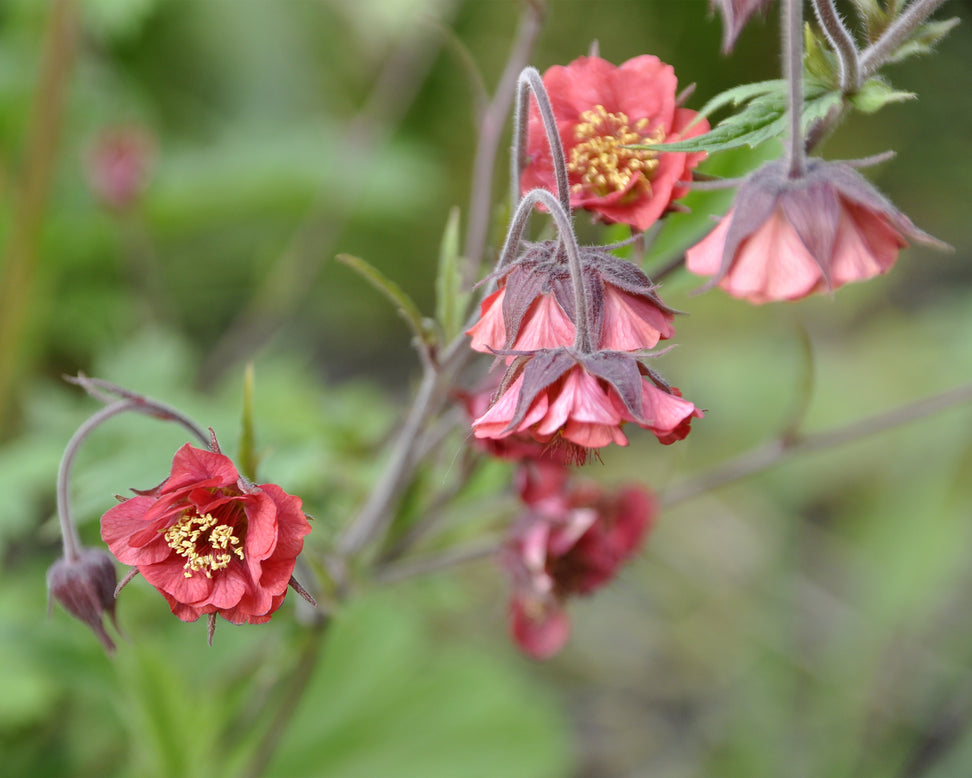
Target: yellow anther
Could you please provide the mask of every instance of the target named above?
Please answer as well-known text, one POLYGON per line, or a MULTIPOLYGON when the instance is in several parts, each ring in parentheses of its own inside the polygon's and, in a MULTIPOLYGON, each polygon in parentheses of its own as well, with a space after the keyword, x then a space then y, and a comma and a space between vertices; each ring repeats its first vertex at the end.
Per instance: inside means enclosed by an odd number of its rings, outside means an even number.
POLYGON ((587 189, 602 197, 628 188, 633 177, 639 177, 630 194, 635 197, 642 193, 651 191, 650 181, 659 164, 658 153, 649 149, 629 149, 624 146, 662 142, 665 132, 660 128, 653 133, 645 134, 650 120, 643 117, 630 126, 628 117, 623 113, 610 113, 601 104, 592 109, 581 114, 582 121, 575 126, 575 137, 579 142, 571 149, 568 171, 581 179, 572 188, 576 193, 587 189))
POLYGON ((226 568, 232 559, 232 554, 226 551, 231 550, 240 560, 244 559, 243 549, 239 547, 241 540, 234 533, 234 527, 226 524, 217 524, 217 519, 210 514, 203 516, 187 513, 177 523, 164 530, 164 537, 168 545, 179 555, 187 559, 184 567, 185 577, 190 578, 194 572, 202 571, 207 577, 212 578, 212 571, 226 568), (202 545, 209 545, 209 553, 201 553, 199 540, 206 532, 202 545))

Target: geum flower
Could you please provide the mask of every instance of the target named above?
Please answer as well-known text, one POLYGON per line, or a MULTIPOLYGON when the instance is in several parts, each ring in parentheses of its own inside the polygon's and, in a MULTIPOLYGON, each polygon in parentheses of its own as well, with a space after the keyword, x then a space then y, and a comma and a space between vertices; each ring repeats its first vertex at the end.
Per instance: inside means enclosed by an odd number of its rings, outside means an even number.
MULTIPOLYGON (((677 80, 673 68, 651 55, 642 55, 617 66, 599 57, 580 57, 568 65, 550 67, 543 77, 564 149, 572 207, 588 209, 607 222, 621 222, 644 231, 670 209, 673 200, 685 195, 692 170, 705 156, 704 152, 688 153, 626 148, 633 145, 655 144, 687 139, 708 131, 709 125, 703 118, 690 127, 698 112, 677 106, 677 80)), ((529 160, 520 180, 523 193, 538 187, 557 191, 553 160, 538 108, 533 104, 529 118, 527 148, 529 160)))
POLYGON ((847 163, 810 159, 804 176, 790 179, 782 161, 766 164, 750 176, 738 190, 733 207, 710 234, 686 252, 686 267, 695 274, 714 276, 707 286, 717 284, 730 294, 757 304, 773 301, 794 300, 822 290, 832 291, 849 282, 864 280, 886 272, 895 264, 899 249, 909 244, 904 236, 938 247, 947 246, 919 229, 847 163))
MULTIPOLYGON (((530 351, 572 345, 575 338, 574 293, 569 269, 558 240, 529 245, 522 256, 499 271, 497 281, 499 288, 482 302, 480 319, 467 332, 472 338, 471 347, 486 354, 506 350, 530 351)), ((595 347, 607 351, 640 351, 652 348, 661 340, 674 336, 673 318, 676 312, 663 303, 651 281, 639 268, 602 248, 580 247, 587 309, 595 347)))
POLYGON ((266 623, 284 600, 305 535, 311 530, 308 520, 301 509, 301 500, 274 484, 252 485, 240 476, 228 456, 186 444, 175 454, 170 476, 159 486, 124 501, 104 514, 101 523, 101 536, 120 563, 137 566, 138 572, 166 598, 174 614, 184 621, 194 621, 204 614, 217 614, 234 623, 266 623))
POLYGON ((586 461, 592 450, 614 442, 623 446, 629 443, 621 427, 630 421, 653 432, 662 443, 668 444, 684 438, 690 430, 691 418, 704 415, 692 403, 681 398, 677 389, 670 388, 632 355, 618 352, 577 353, 571 349, 561 348, 519 356, 507 369, 499 394, 491 407, 472 424, 475 437, 501 439, 511 435, 526 433, 538 441, 566 446, 576 461, 586 461))
POLYGON ((585 485, 566 492, 557 504, 546 503, 542 510, 531 509, 517 522, 503 551, 502 560, 511 577, 513 586, 510 602, 510 629, 516 643, 526 654, 539 659, 548 658, 560 650, 569 638, 570 625, 564 605, 569 596, 591 594, 614 578, 621 566, 639 550, 655 519, 657 508, 653 494, 641 487, 627 487, 609 494, 594 485, 585 485))

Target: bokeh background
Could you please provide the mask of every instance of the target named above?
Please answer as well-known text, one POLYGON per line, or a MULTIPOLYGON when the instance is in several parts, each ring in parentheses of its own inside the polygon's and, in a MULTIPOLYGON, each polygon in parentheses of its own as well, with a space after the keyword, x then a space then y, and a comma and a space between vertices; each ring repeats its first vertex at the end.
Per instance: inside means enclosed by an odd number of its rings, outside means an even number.
MULTIPOLYGON (((129 639, 110 660, 84 626, 57 609, 46 619, 44 571, 59 556, 53 482, 63 445, 96 404, 60 379, 81 370, 163 399, 217 430, 228 452, 238 441, 244 364, 254 362, 263 477, 302 495, 317 524, 309 552, 319 554, 368 489, 418 370, 407 332, 393 310, 333 256, 343 251, 367 258, 431 312, 439 241, 453 205, 467 218, 478 73, 491 92, 506 58, 522 5, 512 0, 90 0, 76 3, 3 0, 0 6, 0 385, 0 746, 6 775, 245 776, 280 689, 308 637, 292 603, 262 629, 222 626, 208 649, 203 626, 178 623, 153 591, 136 581, 119 602, 119 617, 129 639), (122 158, 104 184, 105 160, 122 158)), ((504 576, 490 560, 416 581, 374 587, 338 615, 297 711, 265 773, 283 776, 956 776, 972 774, 972 564, 972 410, 965 406, 832 450, 789 460, 758 476, 680 503, 663 513, 647 548, 609 589, 572 607, 574 634, 564 653, 544 665, 521 658, 506 638, 504 576)), ((637 480, 663 492, 776 435, 801 413, 805 430, 821 431, 972 380, 972 88, 970 7, 952 0, 937 15, 963 18, 935 54, 892 66, 886 75, 918 99, 845 120, 820 151, 833 159, 899 152, 868 175, 921 227, 956 247, 951 255, 909 248, 889 276, 797 304, 753 308, 716 292, 691 296, 699 280, 675 274, 663 286, 666 302, 688 313, 660 368, 709 414, 685 442, 664 450, 643 434, 588 469, 602 482, 637 480)), ((675 66, 681 84, 697 83, 692 108, 732 85, 777 77, 776 15, 749 25, 731 57, 719 55, 721 28, 703 0, 552 0, 532 61, 541 70, 585 53, 594 39, 612 62, 651 52, 675 66)), ((120 419, 92 436, 77 461, 73 500, 86 542, 97 543, 97 520, 118 492, 159 482, 182 436, 145 419, 120 419)), ((508 469, 496 466, 451 512, 456 534, 476 534, 476 515, 491 513, 508 469)), ((657 266, 704 222, 697 219, 662 237, 657 266)), ((496 174, 496 229, 501 232, 507 161, 501 156, 496 174)), ((692 195, 696 217, 719 212, 726 199, 692 195)), ((710 160, 711 170, 746 169, 756 154, 710 160)))

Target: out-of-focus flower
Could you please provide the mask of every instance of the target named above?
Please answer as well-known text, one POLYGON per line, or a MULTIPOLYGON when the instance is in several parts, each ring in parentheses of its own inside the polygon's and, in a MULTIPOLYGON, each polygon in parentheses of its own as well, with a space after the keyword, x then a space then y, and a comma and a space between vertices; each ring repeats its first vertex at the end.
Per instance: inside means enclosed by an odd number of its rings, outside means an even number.
POLYGON ((719 11, 723 18, 723 36, 722 51, 727 54, 732 50, 740 33, 752 16, 758 12, 765 14, 772 0, 710 0, 710 7, 719 11))
MULTIPOLYGON (((575 337, 573 285, 562 247, 554 240, 530 245, 521 257, 500 271, 497 280, 499 288, 482 302, 480 320, 466 332, 472 337, 471 347, 486 354, 507 350, 528 351, 572 346, 575 337)), ((592 338, 597 348, 609 351, 640 351, 654 348, 659 341, 674 336, 673 320, 675 311, 664 304, 651 281, 639 268, 599 247, 582 247, 580 251, 587 310, 591 319, 592 338)))
MULTIPOLYGON (((621 222, 643 231, 653 224, 686 189, 683 183, 691 177, 691 170, 704 158, 705 153, 658 152, 650 149, 631 149, 626 146, 672 142, 700 135, 710 129, 704 118, 689 129, 698 112, 676 106, 677 81, 673 68, 651 55, 642 55, 617 66, 599 57, 580 57, 568 65, 550 67, 543 77, 565 152, 572 207, 589 209, 606 222, 621 222)), ((528 163, 523 172, 521 183, 523 193, 539 186, 554 192, 556 185, 552 157, 538 109, 532 106, 528 129, 528 163)))
POLYGON ((77 559, 61 558, 49 568, 47 575, 48 594, 63 605, 69 613, 89 625, 109 653, 114 651, 115 645, 105 630, 103 620, 105 612, 109 615, 116 628, 115 601, 116 572, 113 560, 106 551, 89 548, 81 548, 77 559))
POLYGON ((662 443, 671 443, 688 435, 691 418, 704 415, 693 404, 659 381, 656 376, 631 355, 618 352, 575 353, 566 348, 538 352, 515 360, 504 377, 500 392, 493 405, 472 424, 476 438, 502 439, 511 435, 525 433, 544 443, 556 441, 573 451, 576 461, 586 461, 591 450, 613 443, 627 445, 627 438, 622 430, 623 423, 631 421, 653 432, 662 443))
POLYGON ((686 267, 695 274, 713 276, 713 281, 730 294, 754 303, 799 299, 817 291, 834 290, 849 282, 864 280, 886 272, 895 264, 899 249, 907 245, 906 237, 943 248, 944 244, 920 230, 848 164, 810 159, 804 177, 788 178, 783 162, 768 163, 749 177, 739 189, 732 209, 711 233, 686 253, 686 267))
POLYGON ((154 160, 156 144, 147 131, 132 125, 103 130, 94 140, 86 155, 86 169, 89 185, 99 199, 111 208, 123 210, 134 204, 146 187, 154 160))
POLYGON ((136 566, 143 577, 163 594, 177 618, 190 622, 205 614, 217 614, 234 623, 262 623, 268 621, 284 599, 305 536, 311 527, 301 508, 301 500, 273 484, 253 485, 241 477, 228 456, 186 444, 175 454, 170 476, 159 486, 120 503, 102 516, 101 536, 121 563, 136 566))
POLYGON ((530 656, 544 660, 559 651, 568 639, 570 627, 564 604, 567 597, 590 594, 613 579, 619 569, 641 546, 655 518, 657 508, 653 495, 642 487, 626 487, 615 493, 609 493, 589 484, 566 492, 559 504, 548 502, 543 508, 530 510, 515 526, 503 553, 503 561, 512 578, 513 586, 510 608, 511 632, 518 646, 530 656))

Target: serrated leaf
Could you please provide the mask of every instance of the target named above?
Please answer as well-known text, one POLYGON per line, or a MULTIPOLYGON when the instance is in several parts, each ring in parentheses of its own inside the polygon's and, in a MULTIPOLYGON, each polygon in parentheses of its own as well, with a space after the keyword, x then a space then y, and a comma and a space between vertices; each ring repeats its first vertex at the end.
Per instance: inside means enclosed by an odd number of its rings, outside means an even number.
POLYGON ((462 289, 462 276, 460 271, 459 234, 460 209, 454 206, 450 211, 440 246, 438 271, 436 279, 436 317, 447 341, 455 336, 461 327, 469 297, 462 289))
POLYGON ((412 299, 395 283, 374 266, 359 257, 347 254, 338 254, 336 259, 353 270, 390 301, 418 339, 426 344, 432 341, 433 335, 429 332, 419 309, 412 299))
POLYGON ((863 113, 872 114, 891 103, 901 102, 913 99, 917 96, 914 93, 893 89, 889 84, 878 78, 874 78, 867 81, 858 92, 849 98, 852 105, 863 113))
MULTIPOLYGON (((742 111, 725 119, 709 132, 691 139, 674 143, 658 144, 647 147, 659 151, 697 152, 702 150, 710 153, 747 145, 752 148, 785 132, 786 100, 782 90, 773 89, 751 99, 742 111)), ((802 120, 805 127, 824 116, 842 101, 842 95, 824 84, 807 80, 802 120)))

